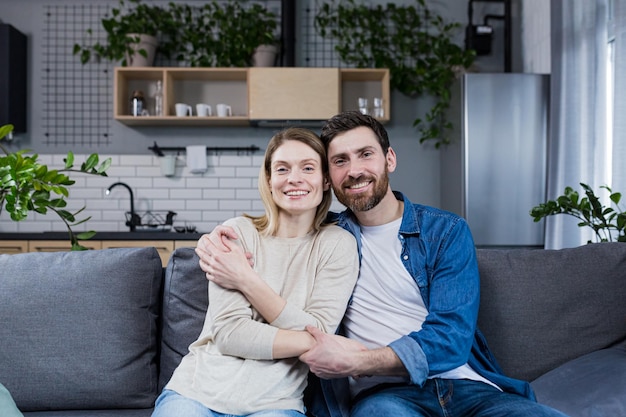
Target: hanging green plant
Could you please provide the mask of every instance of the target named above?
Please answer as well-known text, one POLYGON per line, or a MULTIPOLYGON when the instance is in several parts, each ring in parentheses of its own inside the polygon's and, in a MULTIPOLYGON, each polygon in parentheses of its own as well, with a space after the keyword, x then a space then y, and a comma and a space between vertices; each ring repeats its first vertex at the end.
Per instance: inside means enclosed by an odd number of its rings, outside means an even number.
POLYGON ((388 68, 390 72, 390 87, 410 97, 429 95, 435 99, 435 103, 426 114, 424 120, 416 118, 413 124, 419 130, 420 142, 434 141, 437 148, 450 142, 449 133, 453 125, 446 119, 446 112, 450 104, 450 89, 457 75, 465 71, 474 62, 475 52, 471 50, 465 51, 451 40, 460 27, 460 23, 446 23, 443 18, 429 9, 424 0, 415 0, 415 5, 397 5, 393 3, 373 6, 358 4, 353 0, 335 0, 320 4, 314 22, 318 35, 335 43, 335 50, 344 63, 360 68, 388 68))

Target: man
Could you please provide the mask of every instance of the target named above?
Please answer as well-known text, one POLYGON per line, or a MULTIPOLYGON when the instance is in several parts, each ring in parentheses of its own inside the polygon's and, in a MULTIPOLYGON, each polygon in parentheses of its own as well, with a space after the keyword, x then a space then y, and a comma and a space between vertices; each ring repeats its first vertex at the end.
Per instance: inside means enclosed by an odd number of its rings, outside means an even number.
MULTIPOLYGON (((396 169, 396 154, 389 144, 387 133, 381 124, 372 117, 356 112, 345 112, 330 119, 322 128, 321 137, 328 150, 331 183, 337 199, 348 208, 332 219, 356 236, 361 261, 358 281, 342 324, 344 336, 324 334, 312 328, 306 328, 316 340, 314 347, 299 357, 321 381, 310 385, 314 399, 309 405, 309 414, 316 415, 365 417, 374 416, 547 416, 563 416, 563 414, 537 403, 528 383, 503 376, 476 325, 479 303, 479 277, 474 243, 466 222, 458 216, 438 209, 411 203, 403 194, 391 191, 388 175, 396 169)), ((212 234, 212 239, 201 239, 198 252, 203 258, 205 249, 219 251, 219 236, 236 237, 219 227, 212 234)))

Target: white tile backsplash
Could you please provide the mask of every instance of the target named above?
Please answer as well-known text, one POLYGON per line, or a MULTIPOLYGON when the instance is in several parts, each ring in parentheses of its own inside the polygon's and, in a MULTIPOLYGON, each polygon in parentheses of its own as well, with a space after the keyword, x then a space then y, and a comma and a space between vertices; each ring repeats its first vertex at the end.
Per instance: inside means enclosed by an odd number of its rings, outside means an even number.
MULTIPOLYGON (((133 189, 135 210, 139 212, 150 210, 176 211, 175 225, 183 226, 186 222, 194 224, 199 232, 208 232, 226 219, 245 213, 256 215, 262 214, 264 210, 257 188, 259 168, 264 158, 256 155, 209 155, 209 170, 202 175, 191 174, 184 164, 184 157, 178 157, 175 177, 163 177, 160 172, 160 160, 157 156, 134 155, 101 155, 101 159, 112 157, 112 164, 107 177, 71 173, 70 177, 76 182, 69 189, 68 210, 76 211, 85 206, 85 210, 79 214, 78 220, 91 216, 89 221, 75 227, 75 231, 93 230, 100 231, 126 231, 125 214, 130 208, 130 195, 124 187, 116 186, 109 195, 105 195, 105 190, 114 183, 120 181, 128 184, 133 189)), ((65 225, 53 212, 43 216, 32 212, 25 221, 13 222, 4 211, 0 217, 0 232, 23 232, 66 231, 65 225)), ((66 155, 39 155, 40 162, 48 164, 50 168, 61 169, 66 155)), ((75 155, 75 167, 79 166, 89 155, 75 155)), ((332 210, 342 210, 343 206, 334 201, 332 210)))
MULTIPOLYGON (((184 157, 178 157, 175 177, 163 177, 160 172, 160 160, 157 156, 143 155, 101 155, 101 160, 111 156, 112 164, 107 177, 94 176, 71 172, 70 177, 77 182, 69 188, 68 209, 74 211, 86 206, 85 210, 78 215, 79 219, 91 216, 90 221, 75 227, 76 231, 90 230, 105 231, 126 231, 125 214, 130 208, 130 197, 127 190, 120 186, 114 188, 109 196, 105 195, 105 190, 112 184, 119 181, 127 183, 133 190, 135 211, 155 210, 176 211, 175 225, 183 225, 187 222, 192 222, 200 232, 207 232, 225 220, 243 213, 260 214, 252 211, 263 207, 256 188, 258 172, 262 158, 249 155, 208 155, 209 169, 203 175, 191 174, 185 164, 184 157)), ((5 211, 0 217, 0 232, 20 232, 65 231, 65 224, 53 213, 38 215, 32 212, 25 221, 13 222, 5 211)), ((66 155, 40 155, 39 160, 51 168, 62 169, 66 155)), ((80 165, 89 155, 75 155, 75 168, 80 165)))

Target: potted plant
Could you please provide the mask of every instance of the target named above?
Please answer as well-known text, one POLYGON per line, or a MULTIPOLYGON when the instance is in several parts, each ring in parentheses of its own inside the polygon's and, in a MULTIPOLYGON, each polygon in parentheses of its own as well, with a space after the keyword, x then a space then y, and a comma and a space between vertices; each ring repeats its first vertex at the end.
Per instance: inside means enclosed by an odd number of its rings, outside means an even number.
POLYGON ((530 214, 536 223, 549 215, 564 214, 572 216, 580 220, 578 227, 592 227, 598 242, 611 241, 626 242, 626 212, 620 208, 621 193, 612 191, 607 185, 599 187, 608 191, 610 200, 616 207, 605 207, 588 184, 580 183, 585 193, 585 197, 581 198, 578 192, 568 186, 562 195, 532 208, 530 214))
MULTIPOLYGON (((9 214, 12 220, 19 221, 26 219, 30 211, 45 215, 50 210, 59 216, 66 225, 73 250, 86 250, 78 241, 90 239, 97 232, 91 231, 80 233, 74 233, 72 227, 88 221, 90 216, 79 221, 76 217, 85 207, 73 213, 65 209, 67 205, 65 198, 69 196, 68 188, 75 183, 66 173, 71 172, 78 172, 86 174, 105 176, 111 162, 110 157, 100 163, 97 154, 91 154, 83 164, 78 169, 74 168, 74 154, 70 151, 64 160, 65 166, 61 170, 50 169, 45 165, 38 162, 38 154, 27 155, 25 150, 10 152, 0 144, 0 215, 4 208, 9 214)), ((13 130, 13 125, 0 126, 0 141, 13 130)))
POLYGON ((229 6, 224 10, 217 2, 213 1, 198 7, 183 3, 170 4, 170 10, 176 21, 180 22, 179 30, 176 36, 179 47, 174 58, 193 67, 218 67, 245 66, 245 59, 238 48, 242 43, 237 43, 230 49, 220 41, 218 35, 229 22, 230 18, 227 13, 236 6, 229 6))
MULTIPOLYGON (((88 39, 84 45, 74 44, 73 55, 79 55, 81 61, 84 65, 94 56, 121 63, 122 66, 152 66, 157 47, 157 36, 161 34, 169 35, 173 32, 176 23, 172 19, 170 14, 163 8, 151 5, 141 4, 139 0, 119 0, 119 7, 113 8, 110 16, 105 17, 100 21, 106 34, 106 42, 92 41, 88 39)), ((160 52, 169 57, 173 46, 171 42, 166 42, 158 47, 160 52)), ((93 30, 88 28, 87 34, 90 38, 93 34, 93 30)))
POLYGON ((177 3, 170 3, 170 11, 178 24, 179 32, 171 35, 179 46, 176 56, 177 60, 186 62, 192 67, 246 67, 252 64, 254 51, 260 44, 276 44, 276 38, 274 33, 278 25, 278 16, 259 4, 255 3, 249 6, 244 2, 236 1, 220 2, 212 1, 200 7, 177 3))
MULTIPOLYGON (((139 0, 119 0, 119 7, 112 9, 111 16, 102 19, 102 25, 107 35, 106 43, 95 42, 83 45, 76 44, 73 51, 75 55, 79 55, 82 63, 87 63, 93 55, 113 61, 121 61, 122 65, 142 66, 151 65, 154 55, 147 46, 138 43, 148 37, 150 44, 155 44, 158 37, 159 43, 156 52, 194 67, 246 67, 252 64, 254 51, 259 45, 270 44, 275 48, 276 42, 275 32, 278 25, 278 16, 257 3, 248 4, 244 2, 232 0, 224 2, 212 1, 199 6, 171 2, 165 7, 141 4, 139 0), (135 52, 139 55, 131 58, 135 52)), ((86 33, 91 37, 94 33, 90 28, 86 33)))
POLYGON ((258 4, 254 4, 253 7, 247 10, 247 17, 243 23, 247 38, 250 42, 251 46, 254 46, 252 56, 252 66, 265 67, 274 66, 275 61, 279 51, 279 40, 276 35, 278 23, 276 15, 258 4))
POLYGON ((420 134, 420 142, 434 141, 436 147, 449 143, 448 133, 453 125, 444 117, 450 103, 450 89, 456 76, 467 69, 473 62, 475 55, 474 51, 466 51, 452 41, 453 36, 460 27, 459 23, 446 23, 443 18, 428 8, 424 0, 416 0, 417 6, 399 6, 394 3, 372 6, 358 4, 353 0, 325 2, 320 5, 314 21, 316 30, 319 35, 336 43, 335 49, 342 61, 360 68, 388 68, 390 72, 390 84, 392 88, 410 97, 417 97, 425 94, 434 98, 435 103, 427 113, 424 120, 417 118, 413 122, 420 134))

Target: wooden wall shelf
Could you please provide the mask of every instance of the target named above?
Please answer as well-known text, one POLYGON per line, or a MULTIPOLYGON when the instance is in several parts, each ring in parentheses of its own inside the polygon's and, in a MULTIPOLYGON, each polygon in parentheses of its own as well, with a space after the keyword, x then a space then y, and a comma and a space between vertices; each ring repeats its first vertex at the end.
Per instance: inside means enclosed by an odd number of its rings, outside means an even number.
POLYGON ((384 116, 378 119, 384 123, 389 121, 390 109, 389 69, 297 68, 287 67, 249 68, 116 67, 114 74, 114 119, 129 126, 244 126, 257 125, 259 121, 306 121, 325 120, 342 111, 358 109, 357 97, 367 97, 372 104, 374 97, 383 98, 384 116), (158 117, 153 115, 136 117, 130 115, 130 98, 133 90, 141 90, 144 94, 148 111, 153 114, 154 104, 153 93, 157 80, 162 81, 164 115, 158 117), (186 103, 192 107, 194 115, 181 117, 175 115, 175 103, 186 103), (213 116, 197 117, 195 106, 199 103, 209 104, 212 108, 213 116), (216 117, 216 106, 220 102, 232 107, 232 117, 216 117))

